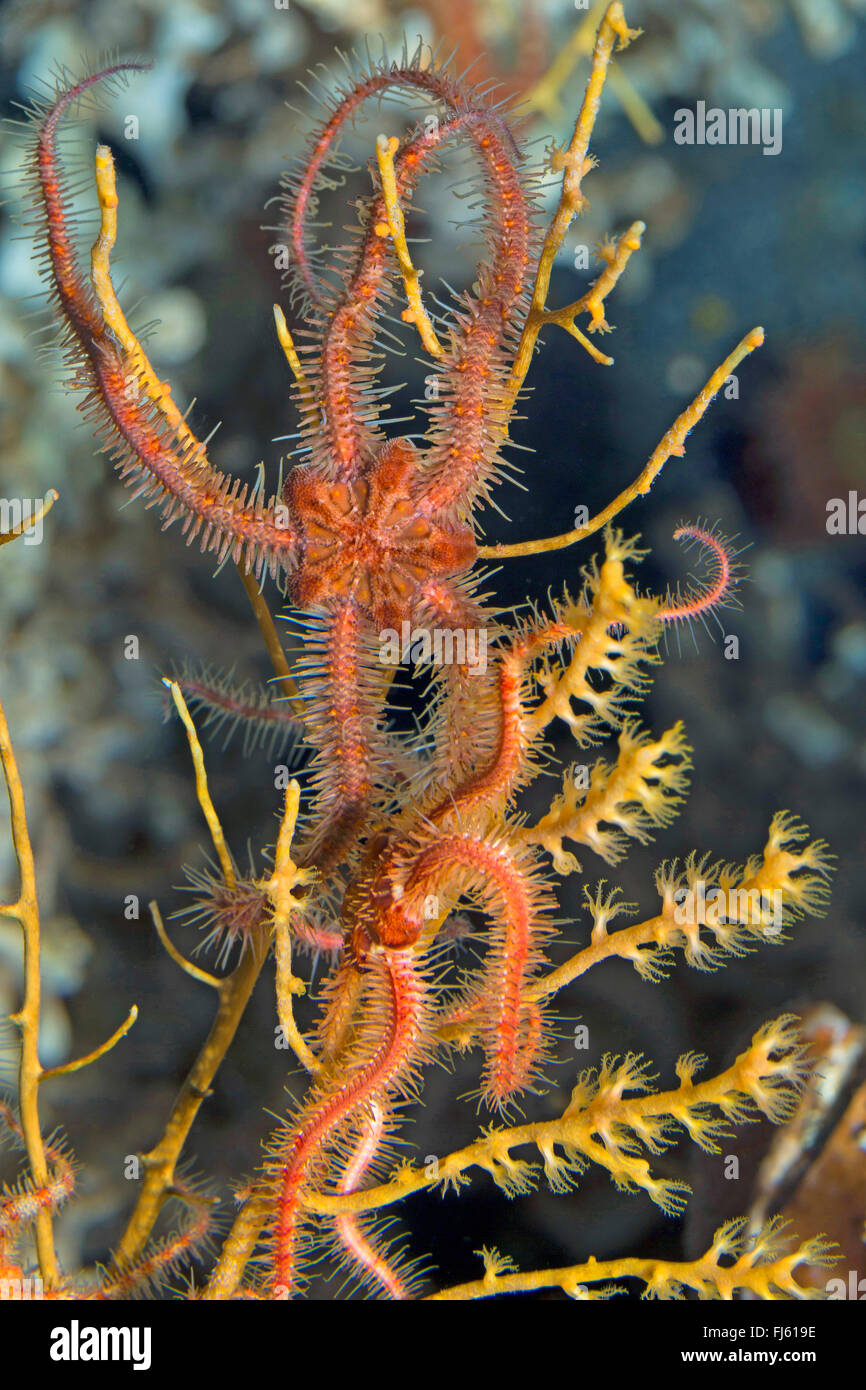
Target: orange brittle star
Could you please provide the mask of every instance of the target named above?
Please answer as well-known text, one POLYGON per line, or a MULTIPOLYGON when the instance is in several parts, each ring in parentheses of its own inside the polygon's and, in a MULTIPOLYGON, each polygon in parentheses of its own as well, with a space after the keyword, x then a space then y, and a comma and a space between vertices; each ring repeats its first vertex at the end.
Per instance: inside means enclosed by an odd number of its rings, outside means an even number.
MULTIPOLYGON (((297 861, 320 871, 347 868, 350 880, 341 909, 347 949, 330 985, 317 1076, 297 1121, 274 1138, 262 1178, 228 1242, 213 1287, 232 1286, 229 1265, 269 1227, 269 1284, 275 1298, 295 1287, 304 1194, 326 1145, 337 1145, 344 1173, 364 1172, 387 1132, 395 1104, 411 1093, 418 1066, 433 1053, 436 994, 424 951, 441 923, 427 901, 474 891, 495 923, 484 967, 460 1007, 475 1020, 487 1060, 482 1092, 489 1106, 500 1111, 537 1078, 550 1029, 529 984, 539 967, 555 909, 532 845, 513 834, 503 812, 537 769, 532 750, 548 721, 568 708, 571 690, 553 691, 530 711, 532 666, 582 642, 587 652, 615 650, 633 681, 661 622, 680 616, 628 588, 622 564, 638 552, 613 533, 598 581, 602 617, 568 602, 548 621, 536 616, 500 646, 486 682, 467 681, 459 664, 436 675, 452 702, 437 731, 439 762, 413 802, 394 810, 397 763, 385 724, 390 681, 377 652, 376 634, 405 620, 462 629, 493 625, 494 615, 475 597, 472 565, 478 554, 516 554, 571 543, 601 526, 648 486, 706 409, 728 372, 762 340, 758 329, 742 341, 666 435, 634 485, 582 529, 552 540, 484 549, 476 545, 472 518, 501 475, 509 425, 542 326, 556 322, 606 362, 575 325, 577 314, 590 314, 589 333, 607 328, 602 303, 640 243, 641 223, 605 249, 606 269, 588 295, 558 311, 545 308, 551 266, 572 218, 581 209, 580 180, 592 165, 587 147, 610 53, 633 37, 616 2, 600 25, 587 96, 561 163, 566 175, 561 203, 543 240, 520 149, 501 111, 420 49, 412 60, 374 64, 336 94, 285 194, 282 232, 293 253, 292 286, 304 320, 297 349, 279 311, 276 329, 290 365, 307 463, 291 472, 281 493, 268 499, 215 468, 130 331, 110 284, 109 257, 116 235, 117 198, 110 151, 96 152, 102 222, 88 281, 77 266, 58 146, 61 119, 99 84, 121 79, 139 64, 118 64, 58 89, 34 114, 33 209, 73 384, 125 480, 221 560, 229 556, 248 574, 275 576, 306 615, 307 650, 297 665, 306 737, 314 747, 312 829, 297 861), (425 313, 405 237, 403 215, 417 182, 451 141, 467 141, 479 164, 485 204, 485 254, 471 291, 459 296, 436 334, 425 313), (342 170, 339 139, 364 102, 395 90, 422 94, 436 112, 398 141, 380 137, 377 176, 355 240, 322 273, 308 245, 311 217, 331 167, 342 170), (382 427, 381 392, 373 385, 376 333, 400 279, 410 305, 403 318, 414 323, 434 361, 437 387, 420 448, 408 439, 388 439, 382 427), (460 734, 451 749, 446 718, 460 734)), ((379 1259, 362 1232, 346 1226, 341 1238, 361 1261, 379 1259)))

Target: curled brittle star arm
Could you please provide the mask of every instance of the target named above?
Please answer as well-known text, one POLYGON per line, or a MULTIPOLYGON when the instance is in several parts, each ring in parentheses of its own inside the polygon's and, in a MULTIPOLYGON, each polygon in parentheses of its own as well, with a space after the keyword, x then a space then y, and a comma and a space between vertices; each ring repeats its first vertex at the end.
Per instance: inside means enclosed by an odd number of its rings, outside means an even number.
POLYGON ((747 334, 712 374, 704 387, 664 435, 638 477, 602 510, 581 526, 560 535, 539 540, 477 547, 479 556, 487 558, 524 556, 564 548, 581 541, 606 526, 627 506, 638 497, 646 495, 670 456, 682 456, 685 452, 685 438, 703 416, 716 394, 741 361, 764 341, 764 328, 756 327, 747 334))
MULTIPOLYGON (((642 954, 659 948, 660 939, 670 932, 670 921, 660 914, 643 921, 610 933, 601 934, 588 946, 577 952, 560 967, 527 986, 522 997, 525 1003, 537 1003, 549 998, 579 978, 595 965, 609 959, 625 958, 642 964, 642 954)), ((465 1006, 453 1020, 446 1018, 436 1032, 442 1043, 458 1042, 463 1046, 468 1045, 476 1035, 480 1022, 480 1005, 467 1010, 465 1006)), ((627 904, 620 904, 608 914, 607 920, 627 908, 627 904)))
POLYGON ((100 213, 99 233, 91 251, 89 280, 80 272, 74 246, 74 219, 59 149, 59 130, 71 107, 100 83, 117 81, 140 64, 119 64, 60 88, 49 111, 35 123, 31 160, 38 227, 44 246, 53 305, 64 321, 66 361, 74 372, 70 385, 85 393, 78 407, 95 425, 121 477, 138 492, 161 502, 165 526, 181 516, 187 541, 200 537, 201 546, 258 572, 288 568, 295 562, 297 537, 289 525, 283 525, 276 497, 265 504, 257 492, 217 470, 208 460, 205 443, 196 439, 127 323, 111 282, 110 257, 116 240, 118 203, 113 159, 106 145, 97 148, 95 174, 100 213))
MULTIPOLYGON (((292 1129, 275 1140, 264 1177, 256 1185, 235 1220, 202 1296, 207 1302, 230 1299, 240 1283, 265 1224, 274 1223, 273 1290, 290 1289, 295 1279, 299 1226, 304 1216, 303 1194, 309 1186, 306 1175, 313 1158, 353 1113, 357 1114, 371 1100, 384 1104, 412 1071, 414 1046, 418 1043, 420 1020, 424 1008, 422 979, 411 953, 391 950, 378 957, 376 967, 389 998, 383 1000, 380 1022, 353 1071, 337 1086, 322 1073, 292 1129)), ((351 1204, 339 1210, 353 1211, 351 1204)))
MULTIPOLYGON (((204 447, 187 427, 184 418, 173 400, 169 384, 159 379, 138 340, 130 329, 116 296, 110 272, 110 256, 116 240, 118 202, 113 158, 108 147, 98 146, 95 162, 96 185, 101 215, 100 231, 91 253, 91 280, 106 323, 134 366, 138 382, 183 446, 201 452, 204 447)), ((236 561, 236 567, 246 590, 276 672, 295 713, 299 712, 299 697, 271 616, 255 578, 244 564, 236 561)), ((302 389, 309 390, 282 312, 276 305, 274 310, 279 340, 302 389)))

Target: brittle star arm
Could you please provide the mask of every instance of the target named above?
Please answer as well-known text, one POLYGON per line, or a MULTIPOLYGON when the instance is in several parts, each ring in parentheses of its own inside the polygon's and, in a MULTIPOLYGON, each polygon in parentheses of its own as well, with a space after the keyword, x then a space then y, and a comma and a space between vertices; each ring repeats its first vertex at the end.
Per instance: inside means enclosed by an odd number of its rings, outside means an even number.
POLYGON ((317 1183, 314 1166, 321 1152, 347 1134, 347 1127, 373 1103, 385 1105, 389 1099, 411 1093, 416 1066, 423 1053, 422 1037, 429 983, 411 951, 378 951, 369 958, 366 984, 375 1005, 346 1065, 335 1075, 321 1075, 291 1126, 279 1126, 270 1143, 263 1173, 236 1218, 202 1297, 207 1301, 229 1299, 238 1287, 264 1225, 270 1226, 267 1283, 268 1297, 290 1298, 297 1284, 298 1246, 307 1215, 303 1194, 317 1183))
POLYGON ((311 779, 315 797, 311 811, 311 830, 299 849, 299 862, 326 872, 341 862, 363 828, 377 784, 377 755, 382 752, 383 736, 380 720, 386 686, 365 618, 351 597, 334 605, 331 610, 310 620, 306 655, 299 660, 297 670, 302 693, 309 683, 311 692, 307 705, 307 738, 316 750, 311 779))
MULTIPOLYGON (((299 173, 285 180, 285 228, 293 258, 292 278, 307 304, 309 327, 299 330, 299 336, 310 340, 295 347, 289 336, 279 333, 296 378, 302 432, 311 440, 313 463, 319 463, 327 475, 352 478, 385 439, 377 425, 378 406, 369 393, 370 355, 387 280, 388 258, 388 212, 384 194, 375 195, 355 254, 348 256, 335 283, 316 277, 307 246, 308 223, 328 161, 334 161, 343 129, 369 98, 400 87, 423 91, 455 112, 457 91, 446 77, 413 65, 381 65, 340 97, 326 122, 316 130, 299 173)), ((410 171, 403 160, 397 196, 405 200, 420 168, 421 153, 410 171)), ((433 129, 420 142, 431 151, 441 138, 433 129)))
POLYGON ((120 64, 58 91, 54 105, 36 125, 32 159, 35 206, 42 233, 45 267, 54 301, 63 318, 65 355, 77 387, 86 393, 81 409, 95 423, 124 480, 135 484, 138 494, 162 502, 165 526, 180 515, 188 541, 199 535, 202 550, 215 550, 221 559, 229 554, 249 572, 291 567, 297 540, 275 497, 266 504, 246 486, 220 472, 208 460, 205 444, 190 432, 165 383, 159 379, 125 319, 111 284, 109 259, 116 235, 117 197, 111 151, 100 145, 96 155, 96 182, 101 214, 100 231, 92 251, 90 280, 85 280, 76 263, 71 230, 72 224, 57 143, 59 126, 70 108, 102 80, 119 78, 142 65, 120 64))

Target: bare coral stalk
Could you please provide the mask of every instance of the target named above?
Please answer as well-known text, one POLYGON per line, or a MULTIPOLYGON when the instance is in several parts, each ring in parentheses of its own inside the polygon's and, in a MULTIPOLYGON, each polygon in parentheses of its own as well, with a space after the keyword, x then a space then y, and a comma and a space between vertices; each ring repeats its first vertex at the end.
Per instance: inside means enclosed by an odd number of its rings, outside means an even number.
POLYGON ((111 1037, 86 1055, 46 1071, 40 1063, 38 1045, 41 1010, 40 925, 33 854, 29 834, 23 790, 4 710, 0 703, 0 759, 10 804, 13 846, 20 875, 20 891, 15 903, 0 905, 0 915, 17 920, 22 930, 24 983, 22 1007, 9 1018, 21 1032, 18 1100, 20 1124, 5 1105, 0 1108, 0 1120, 5 1128, 21 1138, 27 1153, 29 1172, 17 1192, 0 1197, 0 1269, 6 1256, 5 1249, 18 1234, 29 1216, 35 1227, 37 1255, 41 1277, 48 1294, 62 1285, 53 1239, 52 1212, 70 1196, 74 1183, 72 1163, 62 1144, 43 1140, 39 1114, 39 1089, 42 1083, 81 1069, 102 1057, 124 1037, 138 1017, 135 1005, 111 1037))
MULTIPOLYGON (((23 790, 4 710, 0 703, 0 760, 9 799, 13 845, 20 876, 20 892, 15 902, 0 906, 0 914, 17 920, 22 930, 24 959, 23 1003, 19 1011, 10 1017, 21 1032, 19 1071, 19 1103, 22 1133, 34 1186, 38 1189, 48 1188, 49 1171, 39 1117, 39 1085, 42 1074, 38 1046, 41 999, 40 950, 40 926, 33 855, 27 824, 23 790)), ((35 1220, 37 1251, 41 1276, 49 1289, 58 1283, 60 1273, 55 1252, 50 1205, 40 1204, 35 1220)))
MULTIPOLYGON (((586 200, 581 188, 582 180, 596 162, 589 156, 589 147, 612 54, 615 48, 624 49, 641 31, 628 29, 620 0, 615 0, 606 9, 596 34, 590 73, 581 107, 570 142, 565 149, 554 153, 552 167, 563 172, 562 192, 559 203, 547 232, 538 262, 530 308, 514 360, 507 388, 511 401, 515 401, 525 380, 539 334, 546 322, 550 322, 550 312, 546 307, 551 275, 556 257, 574 217, 582 212, 586 200)), ((589 341, 583 338, 583 344, 598 361, 600 356, 589 341)))
POLYGON ((299 868, 292 859, 291 851, 299 807, 300 785, 293 779, 286 791, 285 807, 275 852, 273 875, 262 885, 272 902, 276 965, 277 1012, 285 1039, 307 1071, 313 1073, 319 1069, 319 1061, 299 1031, 293 1015, 293 995, 305 993, 304 982, 292 973, 292 931, 294 915, 304 910, 295 893, 315 880, 315 873, 299 868))

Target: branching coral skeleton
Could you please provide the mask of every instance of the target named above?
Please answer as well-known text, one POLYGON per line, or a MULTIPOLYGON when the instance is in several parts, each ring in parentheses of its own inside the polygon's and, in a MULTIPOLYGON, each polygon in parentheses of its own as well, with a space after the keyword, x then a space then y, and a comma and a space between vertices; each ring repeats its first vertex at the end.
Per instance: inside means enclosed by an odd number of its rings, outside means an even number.
MULTIPOLYGON (((570 225, 585 205, 582 181, 595 163, 588 149, 611 56, 637 36, 613 2, 599 24, 586 94, 569 144, 549 157, 563 184, 557 210, 543 235, 526 164, 506 113, 425 50, 349 72, 286 187, 280 232, 293 251, 294 336, 278 306, 276 332, 291 371, 305 458, 271 499, 216 470, 128 325, 110 279, 118 203, 111 151, 95 154, 100 223, 88 278, 79 267, 58 144, 61 121, 100 85, 124 80, 137 65, 119 63, 72 83, 66 76, 29 114, 32 217, 71 381, 122 478, 207 551, 238 565, 299 735, 312 752, 303 783, 290 783, 270 871, 240 876, 209 791, 203 752, 183 693, 210 718, 280 724, 269 703, 205 676, 165 682, 188 735, 198 796, 217 858, 212 871, 190 871, 195 915, 223 963, 238 946, 237 964, 222 975, 193 964, 173 942, 154 903, 153 923, 172 960, 218 996, 214 1022, 159 1141, 146 1156, 138 1201, 111 1263, 95 1286, 57 1267, 51 1217, 72 1192, 73 1172, 62 1146, 42 1140, 37 1101, 42 1073, 38 1059, 38 910, 21 787, 4 723, 0 733, 23 888, 4 912, 20 920, 26 941, 19 1121, 3 1116, 26 1145, 29 1173, 0 1205, 0 1256, 7 1271, 25 1227, 35 1223, 38 1265, 48 1297, 118 1297, 173 1274, 209 1233, 211 1200, 176 1175, 188 1135, 273 947, 277 1019, 307 1084, 274 1132, 198 1297, 293 1299, 323 1252, 369 1293, 401 1300, 429 1293, 416 1259, 389 1243, 376 1216, 425 1186, 462 1187, 479 1168, 512 1196, 528 1190, 540 1172, 514 1151, 534 1147, 551 1188, 565 1192, 595 1163, 624 1191, 642 1191, 670 1215, 683 1210, 686 1185, 654 1174, 652 1161, 680 1132, 711 1153, 734 1124, 789 1116, 806 1069, 791 1017, 766 1024, 726 1072, 695 1082, 702 1057, 681 1057, 676 1089, 655 1091, 648 1064, 633 1054, 582 1074, 558 1119, 511 1123, 543 1083, 554 1042, 551 1005, 562 988, 610 957, 626 958, 646 980, 659 980, 677 959, 704 970, 782 937, 782 928, 825 907, 830 856, 791 815, 775 817, 764 852, 740 867, 694 857, 658 870, 659 913, 644 922, 610 928, 628 909, 604 884, 584 889, 593 924, 590 942, 554 969, 545 952, 558 933, 555 876, 583 871, 567 842, 614 864, 674 818, 683 803, 693 762, 682 723, 654 738, 634 717, 667 624, 704 616, 730 600, 737 566, 713 528, 682 527, 716 561, 706 584, 675 600, 639 594, 632 573, 643 552, 610 523, 652 484, 736 365, 763 340, 760 328, 747 333, 669 430, 633 483, 586 524, 558 538, 479 546, 476 513, 501 476, 511 420, 543 328, 563 328, 600 364, 611 363, 589 336, 608 330, 606 303, 646 230, 640 221, 603 248, 601 276, 578 301, 548 309, 550 271, 570 225), (414 188, 451 142, 465 142, 479 165, 486 251, 471 291, 432 314, 405 233, 414 188), (347 170, 339 139, 367 100, 398 91, 425 97, 435 118, 377 141, 372 188, 353 241, 323 265, 310 240, 318 196, 347 170), (391 1156, 429 1065, 457 1048, 481 1051, 479 1099, 495 1119, 471 1145, 440 1160, 436 1176, 391 1156), (485 631, 491 656, 483 673, 457 663, 432 667, 427 716, 419 734, 406 738, 389 725, 393 676, 377 657, 376 634, 404 623, 485 631), (566 547, 604 528, 604 556, 584 573, 582 587, 512 625, 477 594, 476 560, 566 547), (382 314, 400 295, 438 381, 422 444, 384 434, 382 392, 374 385, 382 314), (550 763, 544 740, 559 719, 583 751, 617 734, 614 761, 596 760, 587 786, 569 771, 548 813, 532 825, 520 811, 519 795, 550 763), (487 918, 484 955, 456 981, 443 962, 450 914, 467 901, 487 918), (293 963, 294 947, 313 947, 336 958, 321 992, 317 1029, 304 1037, 294 1018, 294 999, 308 987, 293 963), (260 587, 269 574, 293 604, 305 651, 290 669, 260 587), (188 1209, 179 1234, 153 1242, 154 1223, 172 1195, 188 1209), (718 890, 713 898, 694 893, 698 880, 718 890)), ((573 1297, 610 1297, 617 1279, 641 1279, 648 1295, 811 1297, 795 1278, 798 1265, 830 1258, 817 1239, 784 1246, 774 1222, 749 1243, 734 1222, 695 1263, 621 1259, 524 1274, 486 1250, 484 1278, 430 1296, 464 1300, 555 1285, 573 1297)), ((133 1022, 132 1015, 107 1044, 74 1066, 95 1061, 133 1022)))

